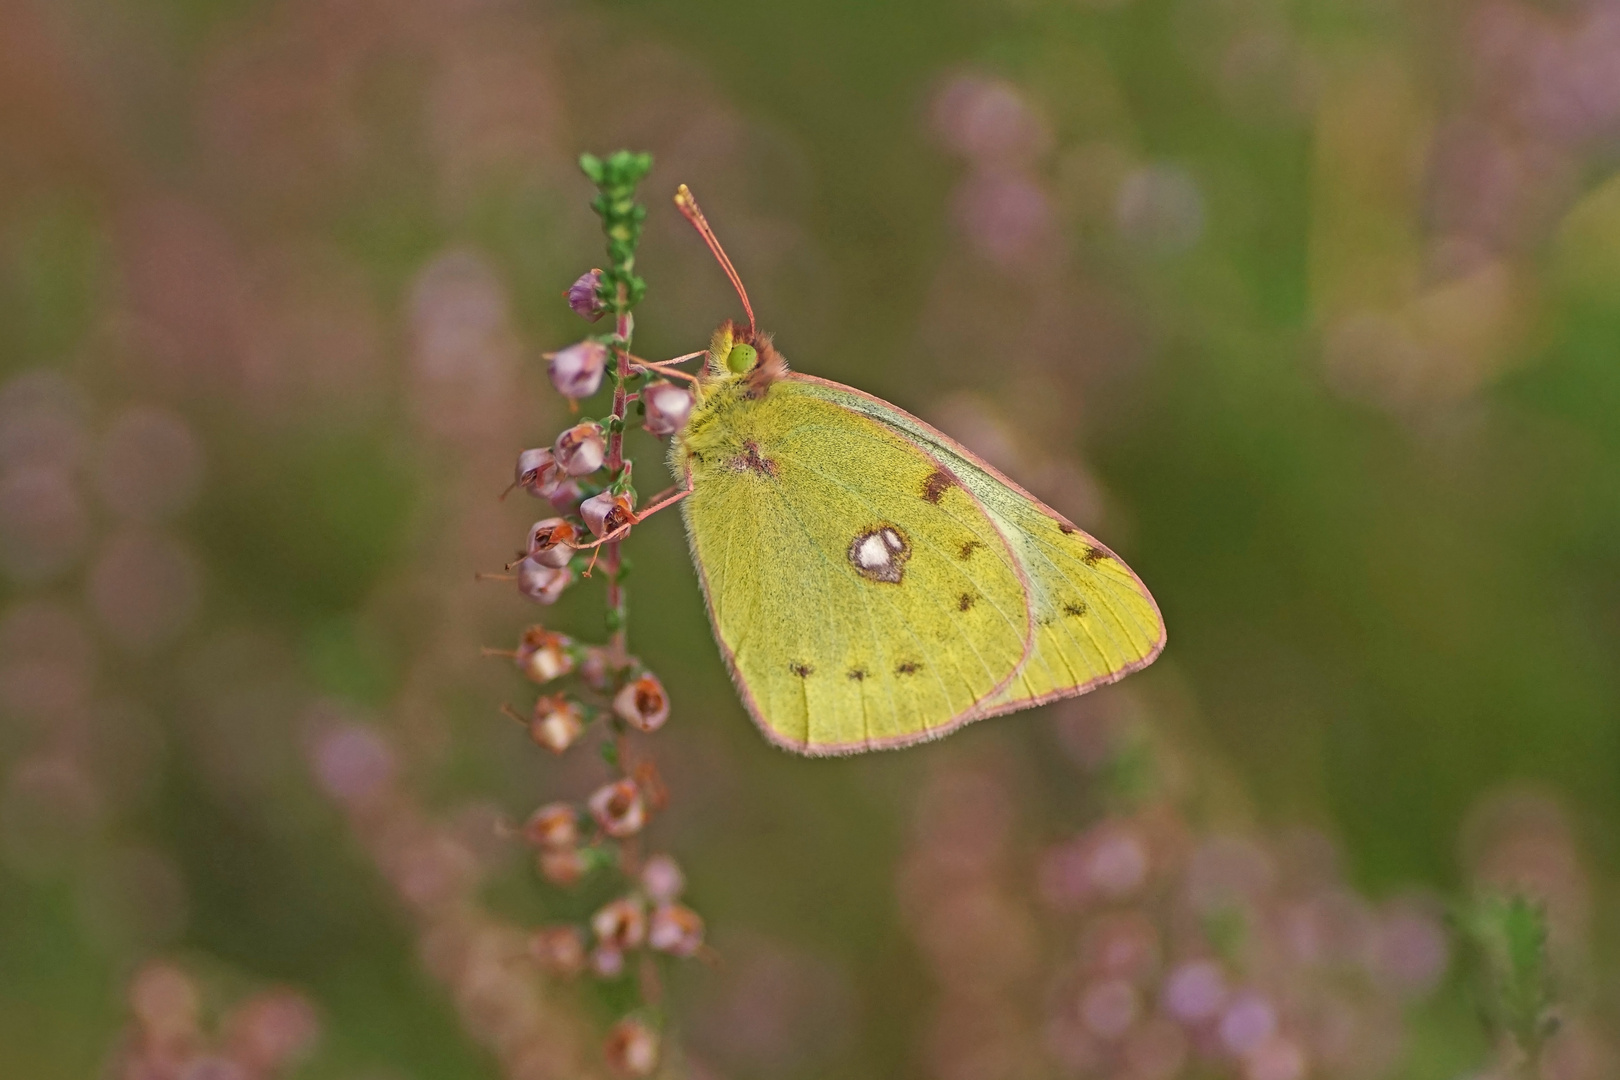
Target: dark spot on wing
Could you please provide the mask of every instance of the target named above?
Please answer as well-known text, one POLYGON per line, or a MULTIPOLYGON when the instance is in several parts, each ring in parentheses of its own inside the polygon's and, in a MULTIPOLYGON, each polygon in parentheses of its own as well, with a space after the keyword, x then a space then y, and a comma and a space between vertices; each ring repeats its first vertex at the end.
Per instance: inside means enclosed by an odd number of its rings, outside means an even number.
POLYGON ((1069 524, 1060 522, 1058 525, 1059 531, 1065 535, 1072 535, 1078 532, 1077 528, 1069 524))
POLYGON ((862 681, 867 677, 868 673, 865 669, 857 667, 850 670, 847 674, 848 678, 857 682, 862 681))
POLYGON ((727 463, 728 467, 735 471, 751 471, 774 479, 777 474, 777 467, 774 460, 763 456, 757 443, 752 440, 744 442, 744 453, 733 457, 727 463))
POLYGON ((922 665, 918 662, 912 661, 905 661, 896 666, 896 674, 901 675, 906 675, 913 674, 921 670, 922 665))
POLYGON ((921 491, 922 498, 933 505, 939 503, 945 491, 955 483, 955 476, 942 466, 938 466, 924 479, 921 491))
POLYGON ((1038 626, 1043 627, 1050 626, 1055 620, 1050 616, 1041 616, 1036 621, 1038 626))
POLYGON ((1063 604, 1063 611, 1065 615, 1072 617, 1079 617, 1084 616, 1087 610, 1086 606, 1083 602, 1075 601, 1070 601, 1063 604))
POLYGON ((966 560, 970 558, 974 551, 983 547, 983 543, 975 539, 968 541, 961 545, 958 554, 959 559, 966 560))
POLYGON ((1082 560, 1087 565, 1094 565, 1109 558, 1109 553, 1098 547, 1093 546, 1088 548, 1082 560))
POLYGON ((807 677, 812 674, 814 670, 813 666, 804 663, 794 662, 789 665, 789 668, 792 673, 802 679, 807 677))
POLYGON ((974 598, 971 594, 964 593, 959 597, 958 604, 959 611, 966 612, 973 606, 974 598))

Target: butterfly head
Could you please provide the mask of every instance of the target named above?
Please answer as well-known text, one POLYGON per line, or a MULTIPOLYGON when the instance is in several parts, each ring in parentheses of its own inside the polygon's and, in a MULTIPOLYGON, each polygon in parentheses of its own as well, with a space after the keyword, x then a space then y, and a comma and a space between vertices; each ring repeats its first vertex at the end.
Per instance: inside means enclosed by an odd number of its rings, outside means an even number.
POLYGON ((702 380, 706 387, 726 383, 740 382, 747 387, 748 396, 762 397, 771 384, 786 375, 788 370, 786 361, 774 346, 771 335, 726 320, 714 333, 705 365, 702 380))

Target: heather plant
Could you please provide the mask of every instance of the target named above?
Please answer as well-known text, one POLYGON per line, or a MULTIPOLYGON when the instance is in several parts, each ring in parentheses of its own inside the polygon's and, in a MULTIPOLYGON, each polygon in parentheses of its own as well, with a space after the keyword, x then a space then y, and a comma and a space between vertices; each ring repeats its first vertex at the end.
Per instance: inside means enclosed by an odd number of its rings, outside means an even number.
POLYGON ((669 436, 692 409, 689 394, 666 379, 680 360, 649 364, 631 356, 635 308, 647 290, 634 265, 646 211, 635 199, 636 187, 652 167, 650 155, 622 151, 603 158, 585 155, 580 166, 599 192, 592 204, 607 240, 607 266, 583 274, 565 295, 570 308, 589 321, 611 317, 610 330, 548 355, 551 382, 573 407, 596 394, 605 377, 611 389, 611 412, 599 419, 583 419, 559 434, 551 447, 525 450, 518 457, 513 487, 549 504, 556 515, 535 522, 515 569, 519 592, 545 606, 577 579, 598 577, 605 590, 605 641, 590 645, 540 625, 530 626, 507 654, 530 681, 545 688, 526 716, 509 708, 539 746, 559 755, 592 738, 611 775, 581 802, 550 802, 535 810, 521 836, 536 849, 539 872, 551 885, 607 897, 584 924, 553 924, 535 931, 531 951, 553 978, 594 977, 620 1016, 606 1037, 605 1056, 617 1073, 649 1076, 658 1067, 664 1023, 661 957, 696 957, 704 951, 704 920, 680 900, 684 875, 670 855, 647 853, 643 834, 667 803, 667 790, 640 737, 659 731, 670 717, 670 703, 661 681, 629 651, 629 605, 624 582, 630 567, 621 546, 632 525, 668 502, 663 498, 640 510, 625 438, 633 405, 646 431, 669 436))

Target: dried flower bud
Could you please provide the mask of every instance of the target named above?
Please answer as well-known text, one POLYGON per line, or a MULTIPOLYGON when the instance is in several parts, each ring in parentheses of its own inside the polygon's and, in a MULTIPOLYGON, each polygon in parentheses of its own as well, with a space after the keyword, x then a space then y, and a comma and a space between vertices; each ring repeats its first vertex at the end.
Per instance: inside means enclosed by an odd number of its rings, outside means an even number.
POLYGON ((625 966, 623 953, 615 949, 599 946, 590 953, 589 962, 592 973, 599 979, 614 979, 623 974, 625 966))
POLYGON ((559 977, 570 978, 579 974, 584 970, 587 960, 587 951, 583 932, 577 927, 570 925, 559 925, 542 928, 534 932, 529 941, 529 953, 542 970, 559 977))
POLYGON ((587 805, 594 819, 609 836, 623 838, 636 834, 644 827, 646 818, 645 806, 639 786, 631 779, 621 779, 600 787, 590 797, 587 805))
POLYGON ((702 946, 704 937, 704 924, 702 918, 694 911, 684 905, 669 903, 656 907, 651 918, 648 937, 648 943, 651 948, 679 957, 690 957, 696 954, 702 946))
POLYGON ((608 354, 608 348, 600 342, 585 340, 546 356, 549 362, 548 371, 554 387, 564 396, 572 400, 591 396, 600 388, 608 354))
POLYGON ((602 278, 602 270, 593 269, 578 278, 565 293, 570 308, 581 317, 592 322, 599 320, 606 310, 599 298, 598 291, 602 278))
POLYGON ((573 805, 561 802, 555 802, 538 807, 523 826, 524 839, 535 846, 547 849, 561 849, 574 847, 579 841, 578 815, 573 805))
POLYGON ((547 448, 535 448, 522 451, 516 462, 514 483, 532 496, 539 498, 550 498, 562 477, 551 450, 547 448))
POLYGON ((651 1075, 657 1067, 659 1055, 658 1035, 647 1025, 635 1019, 625 1019, 616 1024, 609 1032, 604 1047, 604 1055, 611 1069, 622 1076, 643 1077, 651 1075))
POLYGON ((589 867, 585 856, 580 848, 570 848, 543 850, 537 860, 537 867, 543 878, 552 884, 566 888, 578 883, 585 875, 589 867))
POLYGON ((643 426, 649 433, 662 436, 673 434, 684 426, 692 411, 693 401, 689 391, 666 381, 658 381, 650 384, 641 391, 641 398, 645 412, 643 426))
POLYGON ((517 565, 517 582, 519 592, 530 600, 546 605, 553 604, 573 580, 572 570, 565 566, 559 568, 545 565, 530 557, 526 557, 517 565))
POLYGON ((601 426, 593 421, 584 421, 562 432, 555 441, 553 453, 557 465, 569 476, 582 476, 593 472, 601 466, 605 458, 606 444, 601 426))
POLYGON ((539 625, 534 625, 526 629, 520 639, 515 658, 518 668, 531 680, 542 685, 571 672, 574 666, 571 638, 552 632, 539 625))
POLYGON ((610 902, 597 911, 592 917, 591 926, 602 946, 623 952, 640 947, 646 939, 647 921, 643 905, 639 898, 623 897, 610 902))
POLYGON ((562 695, 538 698, 529 725, 530 737, 536 744, 557 754, 564 752, 577 741, 584 730, 583 712, 579 704, 562 695))
POLYGON ((650 673, 645 673, 621 689, 614 699, 613 706, 616 713, 633 726, 644 732, 652 732, 661 727, 667 719, 669 712, 669 699, 657 677, 650 673))
POLYGON ((634 521, 632 504, 628 496, 604 491, 580 503, 580 514, 594 535, 600 538, 634 521))
POLYGON ((657 854, 648 858, 643 864, 640 876, 641 887, 648 897, 658 903, 667 903, 676 899, 684 889, 685 883, 684 875, 675 860, 667 854, 657 854))
POLYGON ((541 565, 552 568, 561 568, 567 565, 574 552, 579 531, 571 524, 558 516, 536 522, 529 531, 528 542, 528 557, 541 565))

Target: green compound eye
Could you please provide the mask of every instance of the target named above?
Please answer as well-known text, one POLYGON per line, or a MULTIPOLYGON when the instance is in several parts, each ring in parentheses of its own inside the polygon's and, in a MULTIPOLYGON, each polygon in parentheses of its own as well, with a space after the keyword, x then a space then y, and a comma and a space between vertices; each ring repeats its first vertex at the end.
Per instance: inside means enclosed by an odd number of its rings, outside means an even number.
POLYGON ((740 344, 733 347, 726 358, 726 365, 730 371, 740 374, 750 371, 757 364, 758 354, 754 347, 744 344, 740 344))

